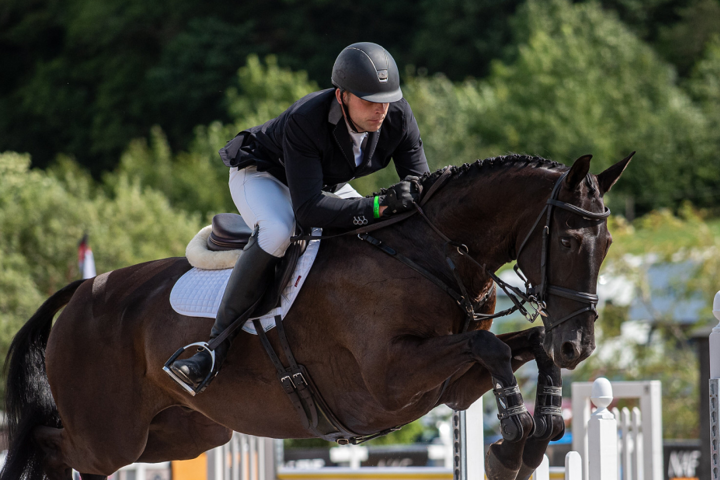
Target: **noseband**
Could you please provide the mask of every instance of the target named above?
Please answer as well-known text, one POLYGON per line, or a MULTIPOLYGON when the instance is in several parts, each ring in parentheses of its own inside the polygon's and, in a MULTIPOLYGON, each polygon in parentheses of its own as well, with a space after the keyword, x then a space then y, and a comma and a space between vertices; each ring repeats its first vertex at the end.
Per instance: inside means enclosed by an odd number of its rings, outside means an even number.
POLYGON ((605 221, 611 213, 608 207, 601 213, 590 212, 574 205, 558 200, 560 187, 569 173, 565 172, 556 182, 550 197, 523 241, 517 253, 518 263, 521 253, 541 220, 545 215, 545 225, 542 231, 542 247, 540 263, 540 284, 536 287, 531 284, 522 273, 517 262, 513 269, 525 284, 525 293, 511 286, 488 271, 493 279, 506 293, 515 305, 511 310, 519 310, 530 322, 534 322, 538 315, 545 317, 543 321, 547 332, 576 316, 589 311, 594 312, 596 319, 598 314, 596 308, 598 301, 598 296, 592 293, 579 291, 553 285, 549 283, 547 271, 547 262, 550 246, 550 226, 552 219, 554 207, 560 208, 582 217, 587 220, 605 221), (553 320, 545 314, 546 300, 551 295, 556 295, 588 305, 558 320, 553 320), (535 311, 531 314, 524 307, 525 302, 535 311))

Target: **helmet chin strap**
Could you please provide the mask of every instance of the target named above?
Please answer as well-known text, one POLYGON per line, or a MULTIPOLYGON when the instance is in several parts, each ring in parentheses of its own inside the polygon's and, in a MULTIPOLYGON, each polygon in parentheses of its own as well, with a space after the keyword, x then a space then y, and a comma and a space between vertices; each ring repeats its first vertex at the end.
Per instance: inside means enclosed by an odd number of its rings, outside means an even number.
POLYGON ((361 133, 352 119, 349 113, 349 108, 345 108, 347 107, 345 103, 345 98, 344 93, 347 91, 340 89, 341 103, 341 107, 342 111, 350 126, 351 130, 355 133, 361 133))

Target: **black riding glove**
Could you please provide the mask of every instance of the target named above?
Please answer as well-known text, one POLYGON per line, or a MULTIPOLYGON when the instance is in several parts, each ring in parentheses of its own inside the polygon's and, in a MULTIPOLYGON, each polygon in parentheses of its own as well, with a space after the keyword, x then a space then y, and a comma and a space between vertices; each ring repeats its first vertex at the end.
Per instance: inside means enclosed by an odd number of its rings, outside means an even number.
POLYGON ((418 177, 409 175, 400 182, 388 188, 386 196, 380 198, 380 205, 388 207, 383 211, 383 216, 389 216, 407 211, 413 208, 413 204, 419 199, 422 192, 422 188, 418 177))

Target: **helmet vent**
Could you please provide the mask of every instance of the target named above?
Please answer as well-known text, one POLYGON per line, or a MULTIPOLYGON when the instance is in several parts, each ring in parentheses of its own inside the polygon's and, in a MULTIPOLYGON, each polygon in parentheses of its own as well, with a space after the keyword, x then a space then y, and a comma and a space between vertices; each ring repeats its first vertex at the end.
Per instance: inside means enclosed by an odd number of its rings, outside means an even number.
POLYGON ((377 71, 378 80, 383 83, 388 81, 388 70, 385 69, 377 71))

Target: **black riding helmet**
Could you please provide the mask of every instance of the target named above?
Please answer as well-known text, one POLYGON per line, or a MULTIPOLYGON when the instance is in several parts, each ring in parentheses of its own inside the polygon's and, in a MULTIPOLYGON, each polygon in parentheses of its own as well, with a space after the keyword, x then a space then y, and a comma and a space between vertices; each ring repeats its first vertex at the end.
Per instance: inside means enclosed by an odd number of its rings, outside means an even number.
POLYGON ((393 58, 384 48, 377 44, 368 42, 359 42, 346 47, 338 56, 333 67, 331 80, 333 85, 343 91, 349 91, 361 99, 375 103, 391 103, 401 100, 403 96, 399 83, 399 71, 393 58))

